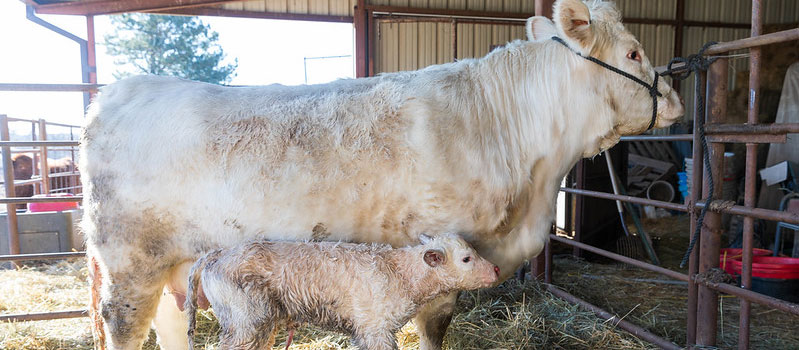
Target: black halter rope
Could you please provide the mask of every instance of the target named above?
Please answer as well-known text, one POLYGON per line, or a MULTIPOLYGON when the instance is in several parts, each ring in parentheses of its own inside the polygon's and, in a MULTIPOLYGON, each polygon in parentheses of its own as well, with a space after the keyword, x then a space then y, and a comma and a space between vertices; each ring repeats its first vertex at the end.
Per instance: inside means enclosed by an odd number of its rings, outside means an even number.
POLYGON ((659 75, 656 72, 653 84, 649 84, 638 78, 624 71, 591 56, 585 56, 573 49, 562 39, 554 35, 551 39, 563 45, 580 57, 597 64, 609 70, 625 77, 641 85, 647 89, 652 99, 653 106, 651 120, 646 130, 652 129, 655 124, 657 115, 657 97, 661 97, 662 95, 657 89, 659 75))

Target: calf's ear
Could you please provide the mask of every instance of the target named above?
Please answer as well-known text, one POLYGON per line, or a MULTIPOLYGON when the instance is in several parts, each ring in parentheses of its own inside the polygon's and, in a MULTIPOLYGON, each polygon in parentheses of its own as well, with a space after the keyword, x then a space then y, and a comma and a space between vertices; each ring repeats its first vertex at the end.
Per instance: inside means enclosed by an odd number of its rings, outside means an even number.
POLYGON ((558 32, 573 48, 585 53, 589 52, 594 42, 594 33, 592 29, 590 13, 588 8, 581 0, 559 0, 554 6, 553 19, 558 32))
POLYGON ((428 244, 432 239, 431 237, 425 234, 421 234, 419 235, 419 239, 421 243, 422 244, 428 244))
POLYGON ((444 264, 446 259, 443 251, 430 249, 426 251, 424 255, 424 260, 429 266, 434 267, 444 264))
POLYGON ((548 18, 541 16, 535 16, 529 18, 526 23, 526 32, 529 41, 542 41, 551 39, 554 36, 558 35, 557 29, 553 21, 548 18))

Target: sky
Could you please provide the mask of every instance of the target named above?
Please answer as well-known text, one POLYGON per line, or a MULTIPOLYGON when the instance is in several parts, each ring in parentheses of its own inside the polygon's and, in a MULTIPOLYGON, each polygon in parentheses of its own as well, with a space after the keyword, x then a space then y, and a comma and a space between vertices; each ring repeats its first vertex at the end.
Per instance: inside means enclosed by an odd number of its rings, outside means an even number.
MULTIPOLYGON (((354 32, 351 24, 212 17, 199 17, 219 34, 219 43, 229 59, 238 58, 237 76, 232 80, 231 85, 262 85, 276 83, 295 85, 306 83, 306 61, 307 65, 307 83, 321 83, 341 78, 354 77, 353 54, 354 32), (350 56, 336 59, 315 59, 326 56, 350 56)), ((81 83, 80 53, 78 44, 26 19, 25 5, 19 0, 1 0, 0 8, 0 83, 81 83)), ((35 119, 43 118, 50 122, 81 125, 83 118, 82 94, 78 92, 14 92, 0 91, 0 113, 16 118, 35 119)), ((106 54, 103 37, 113 30, 109 16, 96 16, 95 29, 98 82, 102 84, 112 83, 114 71, 120 69, 115 63, 115 58, 106 54)), ((37 15, 42 18, 82 38, 86 39, 86 21, 84 16, 37 15)), ((13 130, 18 130, 22 125, 12 125, 13 130)))

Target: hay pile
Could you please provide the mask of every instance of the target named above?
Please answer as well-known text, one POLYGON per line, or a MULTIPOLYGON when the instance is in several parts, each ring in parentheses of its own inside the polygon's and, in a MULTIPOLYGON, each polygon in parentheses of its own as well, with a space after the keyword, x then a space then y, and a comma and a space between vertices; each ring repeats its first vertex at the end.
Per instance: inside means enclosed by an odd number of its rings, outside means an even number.
MULTIPOLYGON (((597 318, 591 313, 545 293, 536 282, 510 281, 497 288, 461 294, 458 305, 459 313, 454 317, 445 342, 445 349, 648 349, 653 347, 597 318)), ((85 263, 77 261, 34 265, 14 270, 0 270, 0 314, 80 309, 85 308, 88 298, 85 263)), ((88 317, 62 320, 0 324, 0 349, 37 350, 68 349, 92 349, 92 342, 88 317)), ((347 337, 337 333, 321 331, 312 327, 305 327, 297 330, 291 350, 354 350, 347 337)), ((219 328, 211 312, 200 312, 196 340, 198 349, 215 349, 219 328)), ((418 349, 418 339, 414 323, 409 323, 397 335, 400 349, 418 349)), ((154 331, 143 349, 157 349, 154 331)), ((278 342, 285 342, 286 334, 282 331, 278 336, 278 342)))
MULTIPOLYGON (((554 283, 563 289, 589 302, 617 315, 624 315, 625 319, 677 344, 686 344, 687 284, 674 281, 656 273, 617 264, 605 264, 589 263, 583 260, 570 257, 555 258, 554 283)), ((799 322, 799 317, 752 303, 750 334, 750 349, 799 349, 799 335, 796 331, 796 326, 799 322)), ((719 328, 716 345, 721 349, 732 349, 738 347, 738 336, 740 303, 737 298, 723 294, 719 300, 719 328)), ((679 262, 681 254, 674 259, 679 262)), ((670 257, 661 255, 664 260, 670 257)))

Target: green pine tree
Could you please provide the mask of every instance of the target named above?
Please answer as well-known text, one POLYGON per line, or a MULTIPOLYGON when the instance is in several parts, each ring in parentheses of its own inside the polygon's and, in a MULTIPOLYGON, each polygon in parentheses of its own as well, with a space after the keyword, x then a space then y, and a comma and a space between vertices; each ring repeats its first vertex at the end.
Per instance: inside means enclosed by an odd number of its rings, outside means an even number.
MULTIPOLYGON (((140 73, 175 76, 205 82, 221 84, 230 82, 238 65, 237 60, 229 64, 221 63, 226 56, 218 42, 218 34, 196 17, 155 15, 145 14, 125 14, 113 17, 111 21, 116 31, 105 36, 105 43, 108 54, 119 57, 116 64, 131 64, 140 73)), ((118 79, 131 74, 131 72, 117 72, 113 75, 118 79)))

